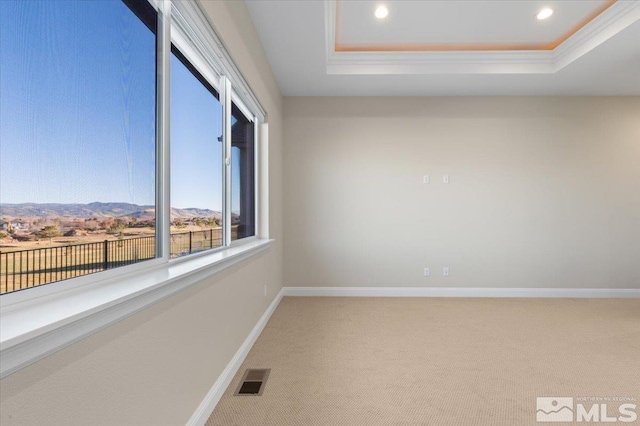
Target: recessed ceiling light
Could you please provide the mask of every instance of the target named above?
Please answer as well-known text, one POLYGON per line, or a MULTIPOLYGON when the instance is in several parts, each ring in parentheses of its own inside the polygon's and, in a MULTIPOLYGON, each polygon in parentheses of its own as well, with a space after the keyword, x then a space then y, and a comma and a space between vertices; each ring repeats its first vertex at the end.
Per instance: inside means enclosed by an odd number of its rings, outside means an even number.
POLYGON ((548 18, 555 12, 550 8, 545 8, 541 10, 540 10, 536 17, 537 17, 538 20, 543 20, 548 18))
POLYGON ((375 15, 378 19, 382 19, 386 17, 387 16, 389 12, 387 7, 383 6, 379 6, 375 11, 375 15))

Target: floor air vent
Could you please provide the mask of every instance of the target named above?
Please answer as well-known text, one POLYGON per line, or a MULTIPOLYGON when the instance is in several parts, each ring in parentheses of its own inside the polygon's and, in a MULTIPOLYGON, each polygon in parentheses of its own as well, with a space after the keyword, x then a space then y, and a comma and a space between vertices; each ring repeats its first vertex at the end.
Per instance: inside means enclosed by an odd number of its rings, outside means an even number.
POLYGON ((254 395, 259 396, 263 394, 267 379, 271 370, 269 369, 247 369, 244 374, 242 379, 234 395, 254 395))

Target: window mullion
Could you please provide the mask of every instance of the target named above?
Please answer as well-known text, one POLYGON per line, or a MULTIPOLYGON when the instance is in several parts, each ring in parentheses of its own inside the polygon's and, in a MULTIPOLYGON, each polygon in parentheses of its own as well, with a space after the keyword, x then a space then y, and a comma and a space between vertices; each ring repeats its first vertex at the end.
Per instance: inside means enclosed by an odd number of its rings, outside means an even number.
POLYGON ((171 27, 171 0, 163 0, 159 13, 157 48, 158 61, 157 66, 157 82, 158 86, 157 99, 157 131, 156 154, 156 220, 157 256, 165 259, 169 259, 170 249, 170 155, 170 67, 171 37, 170 31, 171 27))
POLYGON ((231 140, 232 136, 231 125, 232 112, 231 87, 231 81, 227 78, 223 76, 224 116, 223 148, 224 168, 224 177, 223 181, 224 189, 224 206, 223 217, 224 245, 227 246, 231 244, 231 226, 232 222, 231 205, 231 140))

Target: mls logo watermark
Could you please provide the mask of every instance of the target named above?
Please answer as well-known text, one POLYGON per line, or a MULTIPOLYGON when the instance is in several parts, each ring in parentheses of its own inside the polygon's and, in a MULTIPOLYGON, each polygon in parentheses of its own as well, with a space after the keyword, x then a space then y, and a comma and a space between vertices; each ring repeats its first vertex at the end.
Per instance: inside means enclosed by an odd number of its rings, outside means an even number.
POLYGON ((574 414, 573 407, 573 397, 537 397, 536 414, 536 420, 539 422, 572 422, 574 414))
POLYGON ((636 409, 635 398, 627 397, 582 397, 578 398, 570 397, 537 397, 536 402, 536 422, 571 422, 575 421, 579 423, 613 423, 617 422, 626 423, 630 423, 634 422, 639 418, 636 409))

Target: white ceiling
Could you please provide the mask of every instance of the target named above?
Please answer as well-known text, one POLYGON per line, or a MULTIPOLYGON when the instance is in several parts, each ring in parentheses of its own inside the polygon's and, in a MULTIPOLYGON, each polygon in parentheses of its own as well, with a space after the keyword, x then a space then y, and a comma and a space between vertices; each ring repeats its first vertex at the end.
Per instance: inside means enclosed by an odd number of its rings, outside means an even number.
MULTIPOLYGON (((336 52, 333 43, 346 40, 381 45, 399 43, 411 43, 427 45, 442 43, 548 43, 566 32, 604 3, 600 1, 523 1, 515 0, 427 1, 421 2, 385 1, 390 10, 388 25, 373 18, 373 8, 380 2, 339 0, 340 17, 337 23, 329 6, 336 1, 306 0, 248 0, 247 5, 283 95, 288 96, 432 96, 497 95, 640 95, 640 20, 627 18, 625 25, 612 26, 613 21, 622 21, 621 15, 600 15, 600 27, 594 27, 595 20, 562 44, 556 50, 568 45, 581 47, 580 51, 561 64, 556 62, 558 55, 551 51, 540 52, 528 51, 514 53, 529 55, 527 60, 514 66, 513 56, 508 57, 510 67, 494 65, 507 57, 497 57, 494 52, 474 52, 484 66, 468 66, 469 52, 445 52, 438 57, 439 66, 433 67, 433 57, 411 55, 431 55, 436 52, 374 52, 375 57, 359 52, 336 52), (535 11, 550 4, 557 12, 540 26, 548 29, 548 33, 522 19, 522 15, 535 24, 535 11), (494 11, 491 26, 472 24, 474 15, 478 17, 478 5, 494 11), (372 58, 390 62, 394 66, 374 67, 372 58), (416 58, 429 59, 428 65, 415 68, 416 58), (430 18, 415 19, 417 15, 426 13, 429 8, 428 16, 441 16, 437 21, 430 18), (349 65, 336 68, 332 61, 336 59, 349 65), (336 41, 335 28, 339 34, 336 41)), ((618 0, 616 7, 635 4, 640 0, 618 0)), ((501 52, 511 55, 515 52, 501 52)))
POLYGON ((420 44, 426 42, 433 44, 455 44, 476 45, 505 43, 528 44, 540 44, 549 43, 570 32, 575 25, 585 19, 600 8, 608 4, 608 0, 576 0, 560 2, 556 1, 452 1, 432 0, 428 1, 402 0, 388 0, 384 2, 390 11, 388 17, 382 20, 373 18, 373 11, 380 2, 339 0, 339 17, 336 29, 340 34, 339 44, 351 45, 355 44, 366 45, 420 44), (555 11, 551 18, 541 21, 534 18, 543 6, 551 6, 555 11))

